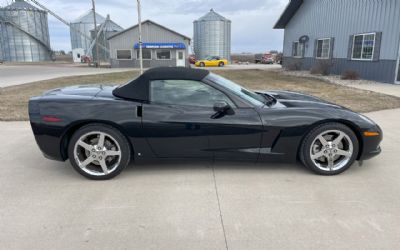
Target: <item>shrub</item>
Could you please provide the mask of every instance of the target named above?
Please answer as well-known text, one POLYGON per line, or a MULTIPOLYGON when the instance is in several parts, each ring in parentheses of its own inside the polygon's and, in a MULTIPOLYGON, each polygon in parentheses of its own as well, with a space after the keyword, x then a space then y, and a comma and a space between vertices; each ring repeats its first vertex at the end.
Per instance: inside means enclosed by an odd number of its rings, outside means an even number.
POLYGON ((318 60, 316 64, 310 69, 310 73, 316 75, 321 75, 326 76, 330 74, 331 66, 332 68, 333 64, 331 60, 318 60))
POLYGON ((358 80, 359 78, 359 73, 357 71, 351 70, 345 70, 341 75, 341 79, 346 80, 358 80))

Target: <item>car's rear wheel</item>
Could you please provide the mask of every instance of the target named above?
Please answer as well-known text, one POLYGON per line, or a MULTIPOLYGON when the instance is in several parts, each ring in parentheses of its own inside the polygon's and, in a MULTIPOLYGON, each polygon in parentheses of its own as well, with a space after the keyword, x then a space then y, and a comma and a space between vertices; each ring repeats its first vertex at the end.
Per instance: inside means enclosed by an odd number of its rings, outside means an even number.
POLYGON ((223 67, 224 66, 224 62, 219 62, 218 66, 221 67, 223 67))
POLYGON ((200 65, 200 67, 205 67, 205 63, 202 62, 198 65, 200 65))
POLYGON ((303 141, 300 150, 300 158, 304 165, 316 173, 323 175, 333 175, 341 173, 348 169, 354 162, 358 154, 359 146, 358 139, 352 130, 348 127, 339 123, 327 123, 319 126, 310 131, 303 141))
POLYGON ((99 124, 91 124, 81 128, 74 133, 70 141, 68 149, 68 155, 72 165, 76 171, 87 178, 97 180, 103 180, 110 179, 120 174, 125 167, 130 163, 130 147, 125 137, 116 129, 110 126, 99 124))

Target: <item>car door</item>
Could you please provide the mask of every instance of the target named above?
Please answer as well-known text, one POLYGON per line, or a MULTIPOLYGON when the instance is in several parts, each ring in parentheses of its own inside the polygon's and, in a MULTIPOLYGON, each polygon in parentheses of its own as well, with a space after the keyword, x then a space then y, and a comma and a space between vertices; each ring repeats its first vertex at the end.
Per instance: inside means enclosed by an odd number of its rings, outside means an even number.
POLYGON ((144 104, 142 118, 144 133, 151 148, 158 157, 165 158, 209 158, 214 157, 218 159, 245 159, 256 160, 261 142, 262 125, 261 120, 254 109, 239 109, 231 99, 222 92, 202 82, 185 80, 158 80, 150 82, 150 104, 144 104), (233 110, 231 114, 215 118, 214 104, 221 101, 228 103, 233 110))
POLYGON ((213 67, 214 66, 218 66, 219 62, 219 57, 213 57, 211 61, 213 67))
POLYGON ((208 135, 210 132, 209 120, 213 113, 213 103, 209 99, 210 86, 198 81, 184 80, 156 80, 150 82, 150 102, 143 105, 142 123, 145 136, 155 155, 162 158, 207 158, 211 159, 213 155, 208 149, 209 145, 209 140, 208 135))

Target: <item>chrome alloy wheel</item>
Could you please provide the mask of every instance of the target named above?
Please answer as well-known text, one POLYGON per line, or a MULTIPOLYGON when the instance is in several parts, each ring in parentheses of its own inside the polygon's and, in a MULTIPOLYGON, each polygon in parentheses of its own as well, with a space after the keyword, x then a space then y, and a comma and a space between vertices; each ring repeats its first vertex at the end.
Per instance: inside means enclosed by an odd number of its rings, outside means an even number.
POLYGON ((78 166, 84 171, 88 174, 96 176, 102 176, 107 175, 115 171, 119 165, 121 160, 121 149, 117 141, 110 135, 106 133, 97 131, 98 132, 93 132, 87 133, 80 137, 78 141, 74 144, 74 158, 78 166))
POLYGON ((321 170, 326 171, 335 171, 340 169, 344 167, 350 161, 353 154, 353 144, 350 138, 347 134, 342 131, 338 130, 329 130, 323 132, 317 136, 314 140, 311 145, 310 152, 310 156, 312 161, 315 166, 321 170))

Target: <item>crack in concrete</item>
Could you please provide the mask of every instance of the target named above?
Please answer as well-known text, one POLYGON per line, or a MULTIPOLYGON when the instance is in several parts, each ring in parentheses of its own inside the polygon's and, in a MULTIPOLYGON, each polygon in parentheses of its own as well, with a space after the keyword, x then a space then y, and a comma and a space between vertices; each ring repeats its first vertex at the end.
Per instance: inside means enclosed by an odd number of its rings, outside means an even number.
POLYGON ((225 228, 222 214, 220 200, 217 185, 216 179, 215 172, 214 164, 212 164, 212 170, 214 183, 216 195, 217 200, 218 204, 219 212, 220 216, 220 220, 224 236, 225 243, 226 249, 227 250, 229 250, 227 240, 225 228))

